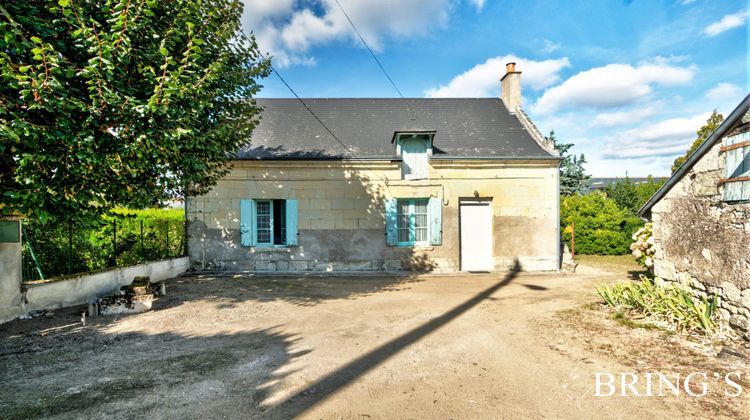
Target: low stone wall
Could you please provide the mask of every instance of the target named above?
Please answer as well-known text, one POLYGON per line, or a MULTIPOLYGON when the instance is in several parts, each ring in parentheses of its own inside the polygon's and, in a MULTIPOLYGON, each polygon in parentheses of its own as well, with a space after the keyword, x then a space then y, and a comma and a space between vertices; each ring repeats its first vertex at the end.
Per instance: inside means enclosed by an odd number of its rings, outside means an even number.
POLYGON ((180 257, 93 273, 80 275, 72 277, 42 281, 24 285, 21 292, 23 298, 20 306, 8 309, 6 319, 0 319, 2 323, 28 312, 36 310, 55 309, 89 303, 95 299, 113 294, 123 286, 130 284, 136 276, 149 276, 152 282, 160 281, 177 276, 188 270, 189 266, 189 257, 180 257))
POLYGON ((717 296, 720 298, 719 303, 718 312, 721 319, 742 334, 744 333, 749 340, 750 338, 750 288, 741 289, 729 282, 724 282, 717 286, 708 285, 698 280, 687 275, 679 275, 679 280, 661 279, 670 282, 677 283, 692 290, 694 295, 699 298, 717 296))

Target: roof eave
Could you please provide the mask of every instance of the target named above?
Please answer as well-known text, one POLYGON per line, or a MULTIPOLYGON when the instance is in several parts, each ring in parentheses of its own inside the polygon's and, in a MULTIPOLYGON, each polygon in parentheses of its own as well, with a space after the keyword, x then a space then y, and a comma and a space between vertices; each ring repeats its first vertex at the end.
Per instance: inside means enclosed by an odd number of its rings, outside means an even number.
POLYGON ((637 214, 644 219, 650 214, 651 208, 668 193, 675 184, 681 180, 684 175, 691 169, 693 165, 705 155, 715 144, 719 140, 743 117, 748 110, 750 102, 750 92, 743 100, 714 132, 696 149, 667 181, 639 210, 637 214))
MULTIPOLYGON (((354 157, 325 156, 317 157, 237 157, 232 160, 240 161, 303 161, 332 160, 366 161, 383 160, 402 160, 397 156, 382 156, 354 157)), ((534 160, 557 161, 562 160, 562 157, 556 156, 464 156, 449 155, 441 156, 436 156, 432 155, 429 160, 534 160)))

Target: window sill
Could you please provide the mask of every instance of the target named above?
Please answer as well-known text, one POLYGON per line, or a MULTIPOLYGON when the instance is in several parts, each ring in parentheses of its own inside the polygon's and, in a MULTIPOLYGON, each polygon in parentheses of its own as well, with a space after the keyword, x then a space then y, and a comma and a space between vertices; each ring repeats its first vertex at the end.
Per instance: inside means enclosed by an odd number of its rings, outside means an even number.
POLYGON ((256 245, 250 247, 250 251, 256 253, 279 253, 277 252, 286 253, 290 253, 292 250, 292 246, 284 245, 274 245, 260 246, 256 245))
POLYGON ((428 251, 434 250, 435 246, 436 245, 418 244, 399 244, 393 247, 400 248, 408 248, 417 249, 421 250, 428 251))

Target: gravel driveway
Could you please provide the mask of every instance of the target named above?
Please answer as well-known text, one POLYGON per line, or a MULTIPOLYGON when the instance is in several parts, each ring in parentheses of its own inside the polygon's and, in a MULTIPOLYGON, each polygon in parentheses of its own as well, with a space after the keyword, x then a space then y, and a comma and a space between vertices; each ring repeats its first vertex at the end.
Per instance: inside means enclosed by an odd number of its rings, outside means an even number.
POLYGON ((690 406, 652 398, 593 397, 594 372, 630 371, 626 367, 593 352, 560 351, 555 346, 555 313, 596 301, 591 284, 626 277, 627 272, 583 266, 576 275, 513 273, 389 277, 364 276, 360 277, 194 276, 169 280, 166 297, 159 299, 151 312, 128 316, 95 318, 82 327, 78 308, 57 311, 51 316, 0 325, 0 418, 56 417, 283 418, 482 418, 536 417, 569 418, 633 417, 641 415, 681 417, 690 406))

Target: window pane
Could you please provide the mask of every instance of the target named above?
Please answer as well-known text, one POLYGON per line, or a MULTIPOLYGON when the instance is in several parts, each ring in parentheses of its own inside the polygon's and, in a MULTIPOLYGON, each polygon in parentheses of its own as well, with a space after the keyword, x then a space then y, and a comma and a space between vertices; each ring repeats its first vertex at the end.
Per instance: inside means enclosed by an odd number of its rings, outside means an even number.
POLYGON ((427 201, 415 201, 415 218, 414 216, 415 224, 415 242, 426 242, 428 239, 427 229, 428 225, 428 218, 427 201))
POLYGON ((426 242, 427 240, 427 229, 425 228, 416 228, 415 231, 415 242, 419 243, 420 242, 426 242))
POLYGON ((406 243, 411 241, 410 237, 410 233, 409 226, 410 228, 409 200, 399 200, 397 207, 397 218, 398 238, 398 242, 406 243))
POLYGON ((269 229, 261 230, 259 229, 257 233, 257 242, 260 243, 270 243, 270 231, 269 229))
POLYGON ((409 224, 409 201, 399 201, 398 204, 397 221, 398 219, 398 228, 408 228, 409 224))
POLYGON ((256 203, 257 235, 257 243, 271 243, 271 203, 268 201, 260 201, 256 203))

